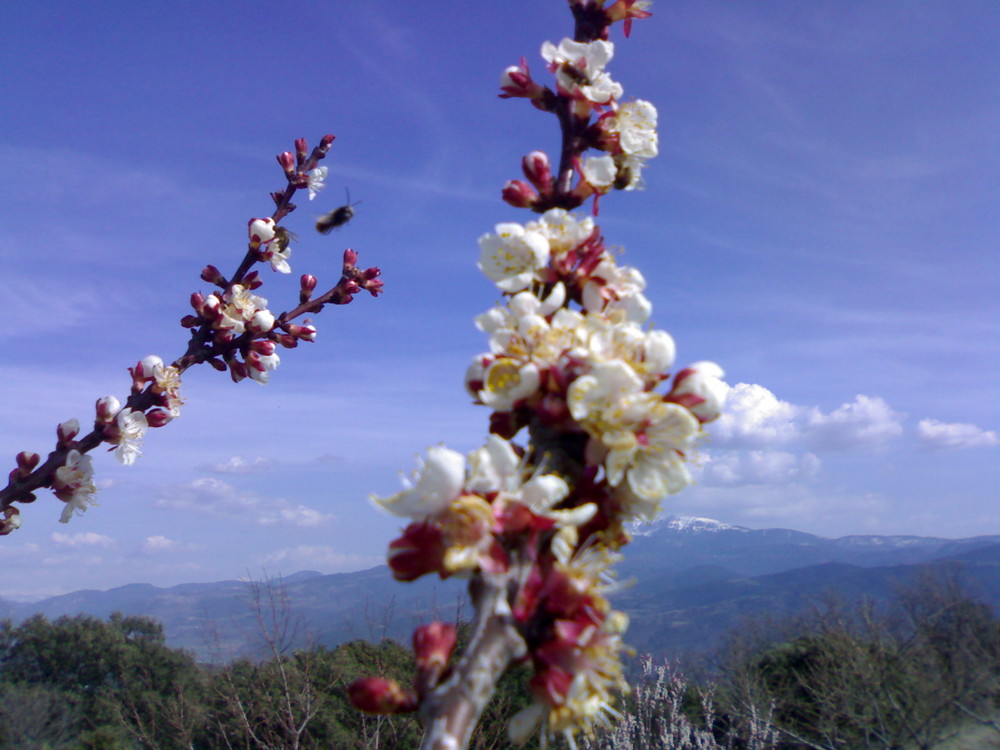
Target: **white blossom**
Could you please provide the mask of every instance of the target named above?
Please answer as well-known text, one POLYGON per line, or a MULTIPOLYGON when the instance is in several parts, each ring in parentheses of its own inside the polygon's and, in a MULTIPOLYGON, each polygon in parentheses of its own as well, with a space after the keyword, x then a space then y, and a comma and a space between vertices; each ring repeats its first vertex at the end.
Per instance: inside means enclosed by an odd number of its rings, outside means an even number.
POLYGON ((480 252, 479 269, 504 292, 516 292, 526 289, 532 281, 536 272, 548 264, 550 255, 548 240, 540 232, 527 230, 519 224, 511 223, 502 223, 495 227, 496 233, 483 235, 479 240, 480 252))
POLYGON ((319 192, 325 188, 325 182, 328 172, 328 167, 322 166, 314 169, 308 173, 308 183, 309 199, 313 200, 319 192))
POLYGON ((406 489, 389 497, 383 498, 371 495, 372 501, 393 514, 421 520, 444 510, 461 493, 465 477, 465 458, 462 454, 441 445, 428 448, 426 461, 418 458, 419 467, 412 474, 412 482, 403 477, 406 489))
POLYGON ((148 426, 147 418, 143 412, 125 408, 120 411, 116 417, 117 435, 115 453, 116 458, 124 465, 132 465, 141 453, 140 447, 148 426))
POLYGON ((60 519, 61 523, 68 523, 74 512, 82 513, 91 505, 95 504, 94 496, 97 490, 93 482, 93 469, 91 457, 76 450, 70 450, 67 454, 65 464, 56 469, 53 486, 57 493, 66 503, 60 519), (69 497, 64 496, 68 493, 69 497))
POLYGON ((541 55, 555 71, 558 88, 572 96, 580 97, 596 104, 607 104, 622 95, 622 87, 611 79, 603 70, 605 66, 613 57, 614 46, 611 42, 600 40, 589 42, 579 42, 569 39, 563 39, 557 47, 550 42, 545 42, 542 47, 541 55))
POLYGON ((606 155, 599 157, 588 157, 583 160, 581 171, 586 182, 594 188, 598 190, 610 188, 617 176, 617 168, 611 156, 606 155))

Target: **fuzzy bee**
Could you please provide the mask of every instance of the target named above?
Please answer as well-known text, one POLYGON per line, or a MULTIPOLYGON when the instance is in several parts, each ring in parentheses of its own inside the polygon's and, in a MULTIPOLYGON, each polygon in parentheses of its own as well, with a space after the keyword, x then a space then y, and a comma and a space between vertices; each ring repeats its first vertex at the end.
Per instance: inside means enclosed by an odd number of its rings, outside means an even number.
POLYGON ((331 212, 318 218, 316 222, 316 230, 323 234, 327 234, 333 230, 346 224, 354 217, 354 206, 361 202, 351 203, 350 198, 349 191, 345 191, 347 194, 347 203, 331 212))

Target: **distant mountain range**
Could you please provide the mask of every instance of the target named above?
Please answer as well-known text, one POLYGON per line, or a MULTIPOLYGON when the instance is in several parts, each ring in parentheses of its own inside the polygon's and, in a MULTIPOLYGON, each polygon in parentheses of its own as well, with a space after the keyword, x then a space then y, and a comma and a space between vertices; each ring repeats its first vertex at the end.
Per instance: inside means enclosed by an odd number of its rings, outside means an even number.
MULTIPOLYGON (((926 565, 959 564, 972 590, 1000 611, 1000 535, 955 540, 912 536, 851 536, 832 539, 785 529, 754 530, 700 518, 670 517, 637 530, 619 570, 621 581, 635 580, 613 596, 615 606, 629 613, 631 622, 626 641, 639 650, 668 654, 717 646, 722 635, 748 615, 791 613, 819 602, 828 591, 851 601, 865 595, 881 601, 926 565)), ((415 624, 433 619, 469 618, 462 582, 428 577, 407 585, 394 582, 385 565, 365 571, 327 575, 307 570, 281 579, 291 613, 301 622, 302 643, 320 643, 331 646, 354 638, 407 640, 415 624)), ((253 652, 257 625, 247 582, 224 581, 160 588, 147 584, 131 584, 106 591, 84 590, 28 604, 0 600, 0 616, 20 620, 37 613, 52 618, 83 613, 105 618, 113 612, 154 617, 163 622, 169 645, 194 650, 200 659, 214 661, 253 652)))

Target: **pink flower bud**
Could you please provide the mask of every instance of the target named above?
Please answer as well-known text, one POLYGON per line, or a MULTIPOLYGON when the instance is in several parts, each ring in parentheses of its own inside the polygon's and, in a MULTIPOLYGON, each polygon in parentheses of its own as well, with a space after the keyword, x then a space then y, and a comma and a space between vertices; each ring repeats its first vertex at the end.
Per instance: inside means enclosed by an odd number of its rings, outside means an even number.
POLYGON ((226 345, 231 343, 237 337, 234 331, 230 329, 220 329, 214 333, 213 337, 216 342, 221 345, 226 345))
POLYGON ((401 687, 397 681, 378 677, 370 677, 357 680, 348 687, 348 696, 352 704, 360 710, 368 713, 381 714, 404 713, 414 711, 418 706, 417 698, 412 692, 401 687))
POLYGON ((194 328, 198 326, 202 322, 202 318, 198 316, 192 315, 187 315, 182 317, 180 324, 185 328, 194 328))
POLYGON ((413 635, 413 647, 417 667, 420 671, 431 669, 441 670, 446 666, 454 650, 457 639, 457 630, 453 624, 440 622, 433 622, 416 628, 413 635))
MULTIPOLYGON (((217 296, 213 294, 205 298, 199 314, 208 318, 212 318, 216 316, 221 306, 221 299, 217 296)), ((194 296, 192 294, 192 304, 194 300, 194 296)))
POLYGON ((154 379, 156 368, 162 368, 164 364, 162 359, 155 355, 149 355, 139 362, 135 371, 135 378, 141 377, 145 382, 154 379))
POLYGON ((295 156, 299 165, 302 165, 305 161, 308 155, 308 146, 306 138, 299 138, 295 140, 295 146, 296 152, 295 156))
POLYGON ((26 477, 33 471, 40 461, 40 455, 32 452, 22 451, 16 455, 17 471, 22 477, 26 477))
POLYGON ((277 155, 277 161, 281 166, 286 176, 290 178, 294 175, 296 166, 295 155, 287 151, 277 155))
POLYGON ((274 327, 275 321, 274 315, 268 310, 258 310, 254 315, 247 325, 247 327, 251 332, 259 335, 267 333, 274 327))
POLYGON ((267 356, 274 354, 276 347, 275 342, 267 339, 255 340, 251 345, 251 349, 262 355, 267 356))
POLYGON ((290 334, 303 341, 314 342, 317 334, 317 329, 311 323, 303 326, 293 325, 289 326, 288 331, 290 334))
POLYGON ((222 275, 218 268, 210 264, 203 269, 200 276, 203 280, 221 287, 225 287, 226 283, 226 279, 222 275))
POLYGON ((388 564, 397 580, 406 582, 415 580, 428 573, 437 572, 442 570, 445 549, 442 530, 430 522, 411 523, 404 531, 403 535, 390 543, 388 551, 388 564))
POLYGON ((693 364, 677 373, 672 390, 663 400, 676 403, 686 408, 702 423, 713 421, 720 415, 722 405, 730 387, 721 379, 724 373, 721 367, 713 362, 702 361, 693 364))
POLYGON ((79 422, 75 417, 60 424, 57 428, 57 436, 58 442, 62 445, 68 444, 77 436, 80 430, 79 422))
POLYGON ((239 382, 247 377, 248 372, 247 367, 245 364, 236 360, 232 360, 228 362, 231 377, 234 382, 239 382))
POLYGON ((149 427, 162 427, 173 419, 173 417, 169 412, 162 409, 153 409, 146 413, 147 422, 149 427))
POLYGON ((519 180, 511 180, 506 183, 502 190, 501 196, 504 201, 510 205, 517 208, 529 208, 535 205, 538 201, 539 197, 536 191, 531 186, 524 182, 519 180))
POLYGON ((343 257, 343 262, 345 270, 349 267, 353 268, 358 260, 358 253, 352 249, 345 249, 343 257))
POLYGON ((260 275, 258 271, 252 271, 245 275, 241 283, 247 290, 255 290, 264 284, 260 279, 260 275))
POLYGON ((543 151, 534 151, 526 155, 522 160, 522 168, 525 175, 530 182, 543 194, 551 192, 553 187, 552 180, 551 165, 548 157, 543 151))
POLYGON ((330 147, 335 139, 335 135, 331 134, 325 134, 321 140, 320 144, 319 149, 324 152, 328 151, 330 147))
MULTIPOLYGON (((190 303, 193 308, 199 315, 203 314, 203 310, 206 302, 206 297, 199 292, 191 293, 190 299, 190 303)), ((218 300, 214 296, 213 299, 218 300)))
POLYGON ((305 302, 309 300, 317 285, 318 281, 316 277, 310 274, 305 274, 300 277, 300 302, 305 302))
POLYGON ((644 0, 617 0, 613 4, 604 9, 605 16, 611 22, 624 20, 623 29, 626 39, 630 35, 633 19, 649 18, 652 14, 644 9, 650 4, 644 0))
POLYGON ((121 409, 120 401, 115 396, 111 395, 96 400, 96 423, 111 423, 121 409))
MULTIPOLYGON (((0 522, 0 535, 7 535, 21 526, 21 519, 19 510, 14 507, 9 507, 4 510, 4 517, 0 522)), ((30 501, 26 498, 21 500, 23 502, 29 502, 35 500, 34 495, 29 493, 30 501)))
POLYGON ((545 88, 532 80, 526 59, 522 57, 519 65, 506 68, 502 75, 500 87, 504 93, 500 94, 500 98, 522 97, 535 99, 544 96, 545 88))

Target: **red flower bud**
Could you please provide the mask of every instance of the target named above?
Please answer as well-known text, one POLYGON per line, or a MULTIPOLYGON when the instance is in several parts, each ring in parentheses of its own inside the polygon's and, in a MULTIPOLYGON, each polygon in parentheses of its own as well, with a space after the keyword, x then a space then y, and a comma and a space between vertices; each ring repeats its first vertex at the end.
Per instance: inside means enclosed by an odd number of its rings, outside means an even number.
POLYGON ((295 175, 295 156, 290 152, 285 151, 277 156, 277 161, 281 166, 286 176, 290 179, 295 175))
POLYGON ((551 165, 548 157, 543 151, 534 151, 522 158, 522 169, 526 177, 541 193, 546 194, 551 192, 553 187, 551 165))
POLYGON ((511 180, 506 183, 502 190, 501 198, 510 205, 517 208, 529 208, 536 204, 539 197, 537 193, 531 186, 524 182, 519 180, 511 180))
POLYGON ((457 639, 457 630, 453 624, 440 622, 433 622, 416 628, 413 635, 413 648, 418 670, 424 670, 433 668, 439 670, 446 666, 454 650, 457 639))
POLYGON ((147 421, 149 426, 154 428, 163 426, 172 420, 173 416, 167 411, 160 409, 154 409, 146 413, 147 421))
POLYGON ((441 572, 445 550, 441 528, 427 522, 411 523, 404 531, 403 535, 390 543, 388 553, 388 564, 396 579, 404 582, 414 580, 428 573, 441 572))
POLYGON ((57 427, 57 436, 58 442, 62 445, 67 444, 74 439, 79 432, 80 428, 78 420, 74 418, 62 423, 57 427))
POLYGON ((255 340, 251 345, 252 349, 262 355, 269 356, 273 354, 276 348, 275 341, 264 339, 259 340, 255 340))
POLYGON ((296 157, 298 165, 302 165, 305 161, 308 155, 308 145, 305 138, 299 138, 295 140, 296 157))
POLYGON ((417 698, 412 692, 401 687, 397 681, 378 677, 370 677, 357 680, 348 687, 348 696, 352 704, 357 708, 367 713, 382 714, 403 713, 415 711, 418 706, 417 698))
POLYGON ((17 470, 22 477, 26 477, 33 471, 40 461, 40 455, 32 452, 22 451, 16 455, 17 470))
POLYGON ((218 268, 210 264, 203 269, 200 277, 205 281, 216 285, 220 287, 226 287, 226 280, 221 273, 218 268))

